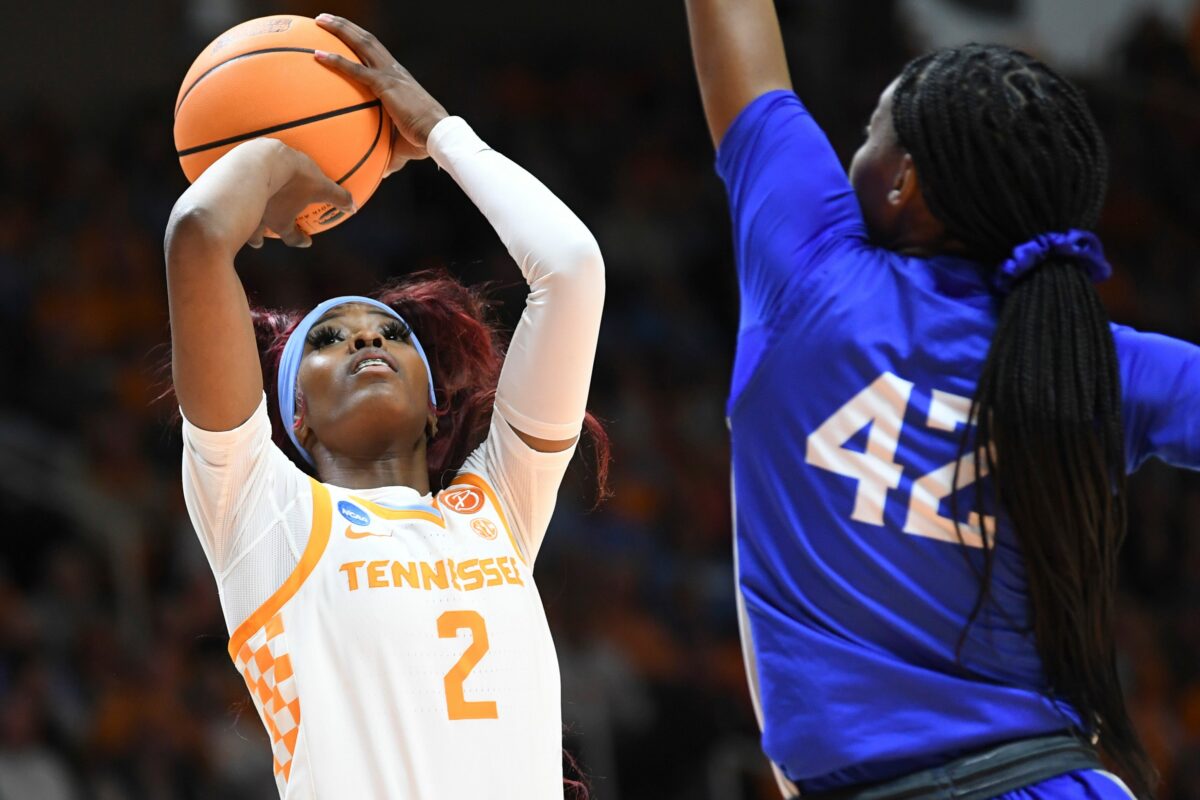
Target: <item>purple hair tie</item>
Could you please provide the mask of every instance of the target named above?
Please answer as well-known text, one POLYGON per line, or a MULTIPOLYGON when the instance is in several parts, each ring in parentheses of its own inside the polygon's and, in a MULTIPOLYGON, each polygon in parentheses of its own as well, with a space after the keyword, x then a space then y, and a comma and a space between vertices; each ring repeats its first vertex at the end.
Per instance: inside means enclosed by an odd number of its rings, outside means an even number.
POLYGON ((1040 235, 1014 249, 1011 257, 995 271, 994 287, 1003 294, 1009 293, 1017 281, 1052 255, 1073 259, 1084 268, 1093 282, 1102 282, 1111 276, 1112 269, 1105 257, 1102 245, 1098 237, 1090 232, 1073 229, 1063 233, 1048 233, 1040 235))

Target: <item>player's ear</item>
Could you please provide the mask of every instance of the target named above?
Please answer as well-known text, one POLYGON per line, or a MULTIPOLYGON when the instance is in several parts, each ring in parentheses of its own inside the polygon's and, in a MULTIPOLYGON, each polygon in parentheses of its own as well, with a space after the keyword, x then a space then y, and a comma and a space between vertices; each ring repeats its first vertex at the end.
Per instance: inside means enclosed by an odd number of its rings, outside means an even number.
POLYGON ((908 206, 916 200, 923 202, 919 181, 914 162, 910 154, 905 153, 899 162, 893 178, 893 185, 888 194, 888 202, 892 205, 898 207, 908 206))
POLYGON ((305 450, 311 454, 315 436, 309 425, 304 398, 302 392, 297 392, 295 404, 295 414, 293 422, 293 429, 296 439, 305 450))
POLYGON ((946 229, 943 223, 933 215, 925 199, 920 179, 911 155, 905 153, 900 161, 894 180, 893 188, 888 192, 888 201, 896 215, 901 218, 912 236, 921 241, 931 243, 938 242, 945 246, 946 229))

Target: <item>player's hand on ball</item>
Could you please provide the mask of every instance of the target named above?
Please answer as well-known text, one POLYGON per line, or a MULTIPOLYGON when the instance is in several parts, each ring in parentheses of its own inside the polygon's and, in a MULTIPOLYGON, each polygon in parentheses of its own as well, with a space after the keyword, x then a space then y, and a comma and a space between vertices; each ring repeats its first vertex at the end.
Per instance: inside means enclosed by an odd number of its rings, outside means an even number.
POLYGON ((354 201, 350 192, 326 176, 310 157, 276 140, 267 139, 266 158, 272 159, 272 184, 272 193, 268 201, 259 227, 247 242, 251 247, 260 248, 267 233, 272 231, 287 245, 293 247, 309 247, 312 239, 296 225, 296 217, 311 204, 328 203, 348 213, 354 213, 354 201))
POLYGON ((317 25, 337 36, 351 48, 363 63, 358 64, 337 54, 317 52, 319 61, 360 82, 378 96, 392 121, 396 132, 391 161, 385 171, 385 176, 399 170, 407 161, 427 158, 426 141, 434 126, 448 115, 445 108, 433 98, 372 34, 344 18, 324 13, 316 18, 317 25))

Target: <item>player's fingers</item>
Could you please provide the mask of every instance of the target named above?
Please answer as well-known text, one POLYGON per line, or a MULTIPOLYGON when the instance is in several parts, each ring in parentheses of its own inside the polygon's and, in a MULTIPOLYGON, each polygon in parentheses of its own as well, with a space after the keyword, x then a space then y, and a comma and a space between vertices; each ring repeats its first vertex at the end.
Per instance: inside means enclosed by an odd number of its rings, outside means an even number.
POLYGON ((411 159, 398 156, 393 156, 385 169, 383 177, 388 177, 403 169, 403 167, 407 165, 411 159))
POLYGON ((309 156, 299 152, 298 165, 298 177, 295 185, 299 196, 309 205, 316 203, 329 203, 344 211, 352 211, 354 201, 350 191, 327 176, 309 156))
POLYGON ((314 53, 315 58, 321 63, 336 70, 368 87, 378 95, 380 88, 378 72, 338 54, 317 50, 314 53))
POLYGON ((348 213, 354 213, 356 209, 351 192, 342 186, 330 180, 326 180, 317 194, 316 201, 329 203, 348 213))
POLYGON ((311 246, 311 238, 306 234, 293 222, 287 226, 281 226, 282 230, 279 231, 279 235, 284 244, 290 247, 305 248, 311 246))
POLYGON ((374 35, 352 22, 342 17, 329 14, 321 14, 316 19, 317 24, 337 36, 350 47, 367 66, 374 67, 389 64, 394 61, 390 54, 374 35))
POLYGON ((384 176, 389 176, 399 171, 410 161, 423 159, 428 157, 427 149, 418 147, 400 135, 393 124, 391 150, 384 176))

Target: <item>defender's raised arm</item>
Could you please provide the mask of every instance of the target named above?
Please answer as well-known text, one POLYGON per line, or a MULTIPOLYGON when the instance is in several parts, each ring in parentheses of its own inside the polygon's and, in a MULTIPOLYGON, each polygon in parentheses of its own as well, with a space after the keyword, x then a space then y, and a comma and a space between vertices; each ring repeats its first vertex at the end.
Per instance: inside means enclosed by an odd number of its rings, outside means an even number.
POLYGON ((694 62, 708 125, 714 146, 719 145, 726 131, 739 112, 756 97, 771 90, 792 88, 778 20, 773 0, 685 0, 694 62))

